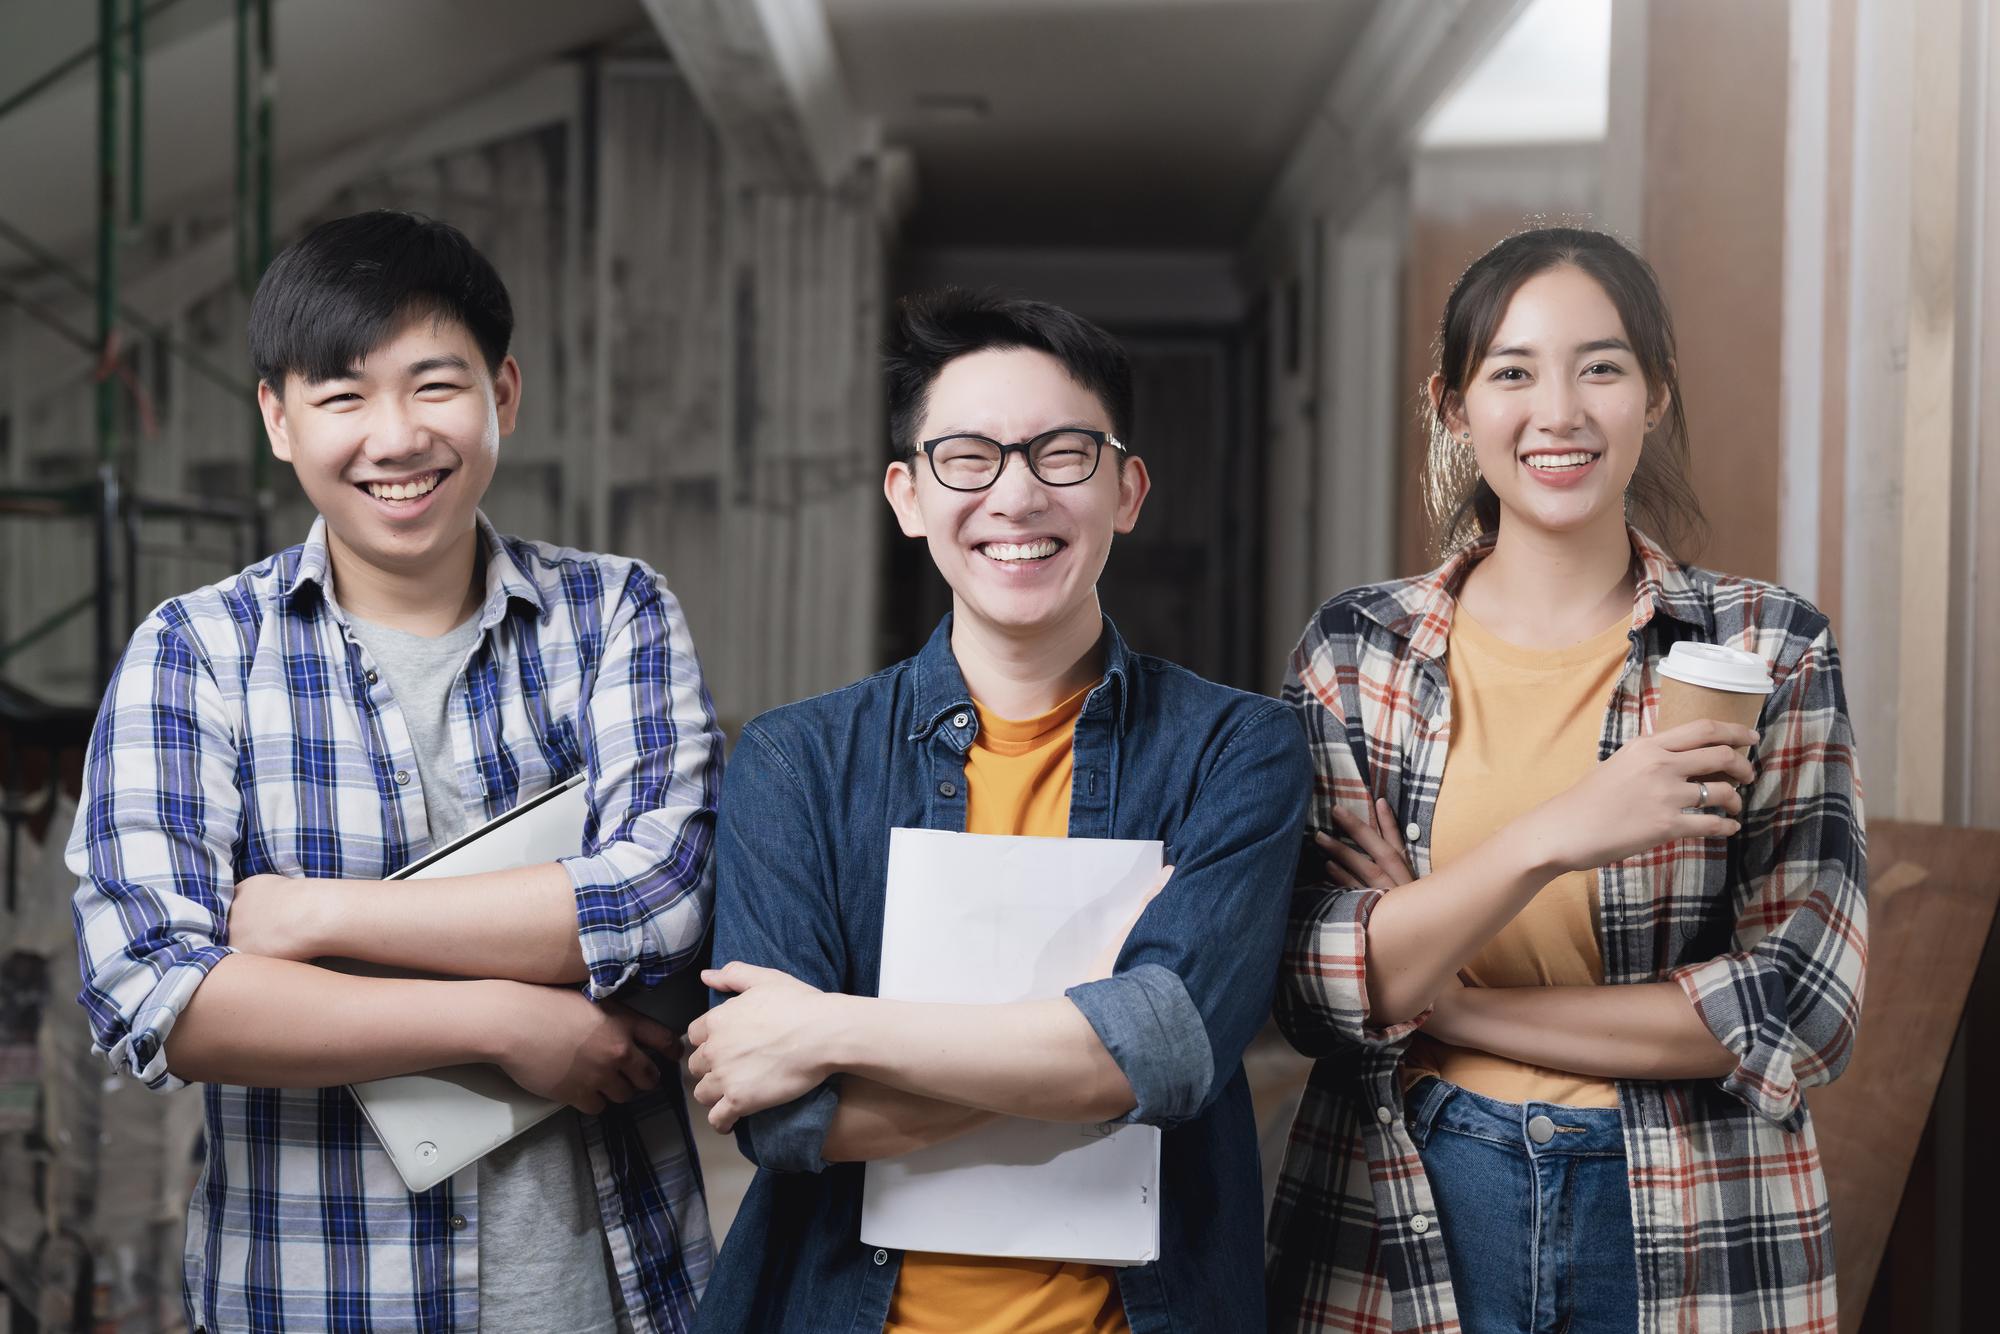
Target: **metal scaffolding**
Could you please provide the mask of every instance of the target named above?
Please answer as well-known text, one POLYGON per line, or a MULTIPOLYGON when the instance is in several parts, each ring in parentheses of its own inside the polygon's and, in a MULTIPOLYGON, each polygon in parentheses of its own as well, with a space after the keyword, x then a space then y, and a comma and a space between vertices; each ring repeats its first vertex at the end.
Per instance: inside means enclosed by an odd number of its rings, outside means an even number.
MULTIPOLYGON (((218 525, 231 532, 247 562, 268 540, 269 459, 250 381, 218 366, 120 301, 123 245, 145 227, 144 46, 147 22, 178 0, 99 0, 96 43, 61 61, 0 104, 0 116, 13 112, 95 58, 97 70, 97 231, 94 275, 84 273, 1 218, 0 240, 95 302, 95 329, 86 335, 12 288, 0 288, 0 296, 95 360, 95 472, 91 481, 70 486, 0 487, 0 519, 90 522, 94 534, 91 590, 0 644, 0 673, 10 660, 87 612, 94 613, 93 669, 99 687, 107 682, 122 638, 138 620, 138 538, 145 519, 170 518, 218 525), (123 340, 129 331, 201 376, 242 395, 252 404, 246 437, 252 493, 241 502, 143 493, 131 483, 131 447, 121 409, 123 340)), ((234 228, 238 284, 247 297, 271 256, 275 52, 271 0, 236 0, 236 103, 234 228)))
MULTIPOLYGON (((5 220, 0 220, 0 242, 93 302, 95 327, 86 332, 12 285, 0 281, 0 298, 71 345, 94 364, 94 473, 66 485, 0 486, 0 520, 41 523, 87 523, 94 538, 89 588, 0 643, 0 674, 12 659, 88 613, 93 617, 95 681, 103 689, 123 639, 142 616, 139 575, 145 523, 156 518, 206 525, 229 534, 245 564, 265 547, 271 501, 268 456, 251 380, 216 364, 121 301, 120 262, 123 249, 146 225, 144 73, 147 22, 177 0, 99 0, 97 40, 0 102, 0 117, 11 113, 94 60, 97 74, 96 273, 86 273, 5 220), (196 374, 241 396, 253 405, 244 440, 250 459, 251 495, 239 501, 143 493, 136 485, 134 414, 125 399, 141 397, 123 362, 123 339, 129 332, 196 374)), ((245 294, 252 292, 271 255, 274 98, 273 0, 238 0, 236 8, 236 281, 245 294)), ((86 744, 95 706, 54 706, 6 683, 0 675, 0 842, 1 896, 11 911, 16 905, 16 842, 29 823, 45 818, 68 762, 86 744)), ((0 1285, 13 1331, 96 1328, 99 1289, 84 1232, 90 1219, 61 1217, 55 1180, 64 1171, 52 1153, 37 1160, 37 1195, 49 1201, 42 1238, 28 1254, 0 1245, 0 1285)))

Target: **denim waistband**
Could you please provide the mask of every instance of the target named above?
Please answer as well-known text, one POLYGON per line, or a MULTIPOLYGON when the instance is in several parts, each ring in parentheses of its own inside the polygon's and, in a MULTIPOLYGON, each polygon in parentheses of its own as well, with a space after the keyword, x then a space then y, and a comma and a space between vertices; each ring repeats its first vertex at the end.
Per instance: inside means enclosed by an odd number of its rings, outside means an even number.
POLYGON ((1412 1133, 1421 1146, 1436 1129, 1488 1140, 1536 1156, 1557 1155, 1624 1156, 1622 1117, 1618 1108, 1588 1108, 1541 1102, 1510 1103, 1481 1095, 1433 1076, 1421 1080, 1406 1096, 1406 1112, 1412 1133))

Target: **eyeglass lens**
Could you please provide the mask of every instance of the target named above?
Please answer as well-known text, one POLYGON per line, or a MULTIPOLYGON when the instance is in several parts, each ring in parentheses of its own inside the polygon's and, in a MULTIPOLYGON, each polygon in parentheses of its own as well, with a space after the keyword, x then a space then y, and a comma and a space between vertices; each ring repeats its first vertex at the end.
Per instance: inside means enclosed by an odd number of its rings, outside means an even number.
MULTIPOLYGON (((955 489, 980 489, 990 484, 998 477, 1004 456, 1001 444, 979 436, 953 436, 934 443, 928 451, 935 475, 940 482, 955 489)), ((1101 446, 1096 437, 1078 432, 1061 431, 1045 434, 1028 443, 1027 453, 1030 470, 1045 483, 1058 486, 1078 484, 1093 475, 1101 446)))

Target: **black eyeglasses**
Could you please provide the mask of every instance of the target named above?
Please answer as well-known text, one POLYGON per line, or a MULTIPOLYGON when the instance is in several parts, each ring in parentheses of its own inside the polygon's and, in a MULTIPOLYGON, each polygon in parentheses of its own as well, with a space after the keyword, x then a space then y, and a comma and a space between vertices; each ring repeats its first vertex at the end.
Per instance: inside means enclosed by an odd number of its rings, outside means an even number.
POLYGON ((1047 486, 1073 486, 1089 480, 1097 470, 1105 443, 1124 453, 1127 447, 1114 436, 1104 432, 1080 428, 1065 428, 1046 432, 1022 443, 1006 444, 975 434, 953 434, 920 442, 918 448, 928 459, 934 476, 941 485, 956 491, 981 491, 994 485, 1003 471, 1008 453, 1020 452, 1032 474, 1047 486))

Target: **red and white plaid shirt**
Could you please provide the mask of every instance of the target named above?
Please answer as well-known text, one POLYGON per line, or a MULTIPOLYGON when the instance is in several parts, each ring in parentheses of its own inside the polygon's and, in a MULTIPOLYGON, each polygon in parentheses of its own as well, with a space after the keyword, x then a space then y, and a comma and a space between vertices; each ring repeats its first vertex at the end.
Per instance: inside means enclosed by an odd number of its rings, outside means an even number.
MULTIPOLYGON (((1837 1332, 1828 1195, 1801 1089, 1837 1076, 1853 1049, 1865 962, 1865 837, 1853 741, 1828 619, 1780 587, 1682 565, 1634 529, 1639 574, 1627 664, 1615 687, 1600 737, 1600 760, 1653 727, 1660 661, 1678 639, 1728 644, 1764 657, 1777 683, 1762 716, 1742 831, 1732 839, 1684 840, 1599 869, 1601 945, 1607 984, 1676 981, 1738 1066, 1721 1080, 1619 1081, 1635 1231, 1641 1331, 1768 1330, 1837 1332)), ((1268 1232, 1271 1329, 1373 1334, 1455 1331, 1460 1325, 1432 1191, 1405 1122, 1398 1069, 1419 1020, 1379 1029, 1368 1022, 1364 985, 1368 917, 1381 891, 1314 882, 1296 890, 1277 1002, 1277 1020, 1292 1044, 1318 1059, 1292 1131, 1268 1232)), ((1433 814, 1452 729, 1445 654, 1456 591, 1490 540, 1421 577, 1354 589, 1323 605, 1302 637, 1284 693, 1307 730, 1318 776, 1309 824, 1332 833, 1335 804, 1364 816, 1373 798, 1387 798, 1405 831, 1415 875, 1427 875, 1433 814)))

